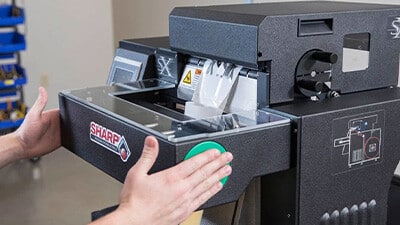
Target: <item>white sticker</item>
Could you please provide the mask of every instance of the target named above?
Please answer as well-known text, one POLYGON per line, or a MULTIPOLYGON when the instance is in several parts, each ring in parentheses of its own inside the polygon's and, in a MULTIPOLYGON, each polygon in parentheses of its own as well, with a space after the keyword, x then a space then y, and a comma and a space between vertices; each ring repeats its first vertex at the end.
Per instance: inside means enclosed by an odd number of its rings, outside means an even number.
POLYGON ((198 85, 201 75, 202 71, 202 67, 190 65, 186 65, 180 84, 192 90, 195 90, 198 85))
POLYGON ((125 162, 130 158, 131 152, 125 139, 124 136, 121 135, 109 129, 94 122, 90 122, 90 140, 112 152, 120 156, 121 160, 125 162))

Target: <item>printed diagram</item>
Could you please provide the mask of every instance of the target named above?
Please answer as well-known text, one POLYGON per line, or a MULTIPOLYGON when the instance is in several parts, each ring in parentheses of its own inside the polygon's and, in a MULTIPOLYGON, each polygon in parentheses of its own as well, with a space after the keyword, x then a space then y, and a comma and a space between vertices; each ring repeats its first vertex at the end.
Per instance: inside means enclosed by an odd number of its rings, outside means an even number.
POLYGON ((348 156, 348 167, 350 168, 355 165, 361 165, 369 161, 377 161, 381 156, 381 135, 382 131, 381 128, 375 128, 378 121, 378 115, 372 115, 349 120, 348 123, 348 131, 346 136, 340 138, 334 139, 334 147, 343 147, 342 156, 348 156))

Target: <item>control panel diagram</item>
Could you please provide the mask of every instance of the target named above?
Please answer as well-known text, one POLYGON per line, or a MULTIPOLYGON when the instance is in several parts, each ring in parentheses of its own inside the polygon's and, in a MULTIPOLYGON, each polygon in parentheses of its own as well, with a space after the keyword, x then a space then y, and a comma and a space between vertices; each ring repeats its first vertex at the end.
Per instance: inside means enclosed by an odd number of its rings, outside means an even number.
POLYGON ((334 164, 339 165, 337 164, 339 152, 342 159, 346 157, 347 163, 347 168, 349 169, 360 166, 379 161, 382 156, 382 144, 383 130, 381 126, 383 123, 379 114, 385 115, 382 111, 378 113, 350 118, 342 118, 336 121, 342 126, 347 123, 346 133, 341 137, 339 135, 339 130, 338 125, 334 125, 334 135, 339 136, 333 139, 334 151, 336 156, 333 155, 332 158, 335 159, 334 164))

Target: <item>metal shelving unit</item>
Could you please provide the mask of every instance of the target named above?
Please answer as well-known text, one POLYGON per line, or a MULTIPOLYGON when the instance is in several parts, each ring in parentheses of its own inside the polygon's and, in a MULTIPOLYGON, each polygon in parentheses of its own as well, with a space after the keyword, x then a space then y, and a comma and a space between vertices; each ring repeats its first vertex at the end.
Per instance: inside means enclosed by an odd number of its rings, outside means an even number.
POLYGON ((21 125, 26 113, 26 107, 24 100, 23 86, 27 83, 27 78, 25 70, 21 65, 21 60, 20 51, 26 50, 26 45, 25 36, 19 32, 18 26, 25 24, 25 14, 24 9, 18 6, 14 0, 13 0, 8 4, 4 2, 0 4, 0 134, 4 134, 13 131, 21 125))

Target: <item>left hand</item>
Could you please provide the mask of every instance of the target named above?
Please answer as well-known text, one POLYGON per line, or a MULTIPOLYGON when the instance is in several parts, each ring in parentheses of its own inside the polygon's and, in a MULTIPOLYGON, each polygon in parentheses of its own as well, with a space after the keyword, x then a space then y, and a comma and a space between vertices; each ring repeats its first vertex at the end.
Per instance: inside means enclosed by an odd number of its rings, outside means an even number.
POLYGON ((20 158, 30 158, 46 154, 56 149, 61 146, 61 138, 59 109, 48 110, 43 112, 47 102, 48 98, 47 92, 43 87, 39 87, 39 95, 36 101, 27 114, 22 124, 15 133, 21 145, 20 154, 20 158))

